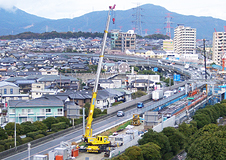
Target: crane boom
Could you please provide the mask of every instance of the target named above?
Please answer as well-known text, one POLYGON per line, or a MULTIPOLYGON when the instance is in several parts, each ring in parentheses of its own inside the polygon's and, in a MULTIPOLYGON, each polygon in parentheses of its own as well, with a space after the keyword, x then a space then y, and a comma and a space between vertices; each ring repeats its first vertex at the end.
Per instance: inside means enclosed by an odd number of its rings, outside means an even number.
POLYGON ((107 20, 106 27, 104 31, 103 43, 100 56, 99 57, 99 61, 97 69, 96 77, 94 86, 93 90, 91 103, 90 106, 89 113, 87 121, 87 124, 85 130, 84 140, 87 141, 88 141, 88 137, 92 137, 92 129, 91 127, 93 119, 93 116, 95 105, 97 94, 97 92, 99 80, 101 70, 102 62, 103 64, 104 51, 106 43, 106 42, 109 26, 111 14, 111 11, 115 8, 115 4, 114 6, 109 6, 108 18, 107 20))

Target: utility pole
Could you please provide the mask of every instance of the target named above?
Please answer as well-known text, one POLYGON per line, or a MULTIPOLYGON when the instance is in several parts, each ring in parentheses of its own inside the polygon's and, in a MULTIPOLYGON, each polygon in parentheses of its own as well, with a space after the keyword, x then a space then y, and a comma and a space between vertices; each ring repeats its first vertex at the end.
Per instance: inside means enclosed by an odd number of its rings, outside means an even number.
MULTIPOLYGON (((205 72, 205 82, 206 80, 207 82, 207 77, 206 64, 206 58, 205 45, 205 39, 203 39, 203 44, 204 58, 205 72)), ((208 93, 207 86, 208 88, 208 86, 206 81, 206 93, 207 95, 208 93)))

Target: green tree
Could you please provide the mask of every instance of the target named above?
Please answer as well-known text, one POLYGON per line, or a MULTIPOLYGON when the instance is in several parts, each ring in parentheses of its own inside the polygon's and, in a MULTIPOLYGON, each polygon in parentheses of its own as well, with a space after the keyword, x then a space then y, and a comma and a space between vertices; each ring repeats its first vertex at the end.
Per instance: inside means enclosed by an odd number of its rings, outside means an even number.
POLYGON ((37 131, 38 130, 36 126, 34 125, 29 121, 25 122, 24 122, 20 124, 23 129, 23 132, 20 134, 25 134, 31 132, 37 131))
POLYGON ((128 148, 125 150, 125 155, 127 155, 128 156, 130 160, 144 160, 141 148, 137 146, 133 146, 128 148))
POLYGON ((197 123, 197 128, 199 129, 205 126, 206 125, 211 123, 211 120, 209 116, 205 114, 201 113, 202 114, 195 114, 193 117, 193 118, 197 123))
POLYGON ((162 133, 160 132, 156 132, 152 130, 148 130, 148 132, 146 132, 143 136, 143 138, 138 141, 139 145, 143 145, 147 143, 152 142, 158 145, 161 149, 160 152, 161 150, 161 155, 163 155, 169 152, 171 149, 168 137, 162 133))
MULTIPOLYGON (((5 131, 7 132, 8 136, 14 136, 15 123, 14 122, 10 122, 6 124, 8 125, 5 126, 5 131)), ((21 128, 20 124, 17 123, 16 126, 16 131, 17 135, 20 135, 22 131, 22 126, 21 128)))
POLYGON ((37 127, 38 130, 47 131, 48 128, 47 127, 43 122, 39 121, 36 121, 32 124, 37 127))
POLYGON ((120 155, 116 157, 112 158, 112 160, 130 160, 130 159, 127 155, 123 154, 120 155))
POLYGON ((48 117, 42 121, 48 128, 50 130, 51 129, 51 125, 59 122, 58 121, 56 118, 52 117, 48 117))
POLYGON ((143 145, 140 146, 140 147, 142 150, 143 155, 144 159, 145 160, 159 160, 161 159, 161 155, 160 150, 161 148, 156 144, 152 142, 148 142, 150 143, 147 143, 143 145))
POLYGON ((168 127, 164 128, 162 132, 164 132, 162 133, 168 137, 171 148, 171 149, 175 156, 177 154, 179 150, 183 148, 185 143, 185 138, 186 140, 185 136, 176 129, 173 127, 168 127))
POLYGON ((192 135, 197 131, 197 128, 194 126, 190 124, 187 124, 183 122, 183 123, 179 125, 179 132, 180 132, 187 138, 188 138, 192 135))
POLYGON ((197 159, 198 160, 202 159, 209 160, 218 160, 225 159, 226 155, 226 139, 224 138, 220 138, 216 136, 210 135, 205 135, 196 139, 192 144, 188 150, 187 157, 188 160, 193 160, 197 159))
POLYGON ((142 96, 147 95, 145 94, 148 94, 143 91, 138 90, 137 92, 133 93, 132 94, 132 99, 135 99, 142 96))
POLYGON ((8 138, 7 132, 3 129, 0 127, 0 140, 3 140, 8 138))
POLYGON ((197 131, 197 132, 190 137, 187 142, 187 145, 185 147, 185 151, 188 151, 188 149, 195 140, 202 136, 206 135, 210 135, 217 131, 219 131, 219 127, 215 124, 209 124, 207 125, 206 125, 202 128, 198 130, 197 131))
POLYGON ((69 127, 70 123, 70 120, 67 118, 63 116, 55 118, 59 121, 57 122, 65 122, 69 127))

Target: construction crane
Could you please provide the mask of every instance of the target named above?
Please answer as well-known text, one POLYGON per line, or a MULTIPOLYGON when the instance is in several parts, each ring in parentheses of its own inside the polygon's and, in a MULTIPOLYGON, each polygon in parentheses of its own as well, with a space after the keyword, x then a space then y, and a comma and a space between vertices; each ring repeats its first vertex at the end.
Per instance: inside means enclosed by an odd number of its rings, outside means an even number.
MULTIPOLYGON (((106 28, 104 32, 103 43, 101 53, 99 57, 99 61, 97 70, 95 82, 93 90, 91 103, 90 105, 89 114, 87 118, 87 122, 85 130, 85 134, 83 136, 83 141, 87 143, 86 151, 89 152, 94 152, 99 153, 105 151, 108 146, 110 146, 110 142, 108 136, 102 136, 92 137, 92 128, 93 114, 94 112, 96 99, 97 95, 97 91, 99 80, 101 68, 103 62, 104 52, 108 31, 111 15, 111 13, 115 7, 115 5, 113 6, 109 6, 108 19, 107 18, 106 28)), ((113 19, 113 23, 114 21, 116 19, 113 19)))

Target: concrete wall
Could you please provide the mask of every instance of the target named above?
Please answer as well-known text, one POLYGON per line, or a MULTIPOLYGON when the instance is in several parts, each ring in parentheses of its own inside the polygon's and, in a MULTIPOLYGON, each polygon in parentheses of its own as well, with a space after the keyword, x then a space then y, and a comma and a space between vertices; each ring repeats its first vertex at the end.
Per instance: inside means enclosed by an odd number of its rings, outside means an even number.
POLYGON ((173 127, 175 124, 175 116, 171 116, 173 117, 166 119, 168 120, 163 121, 163 126, 162 123, 159 124, 153 127, 153 130, 157 132, 161 132, 163 128, 169 127, 173 127))

